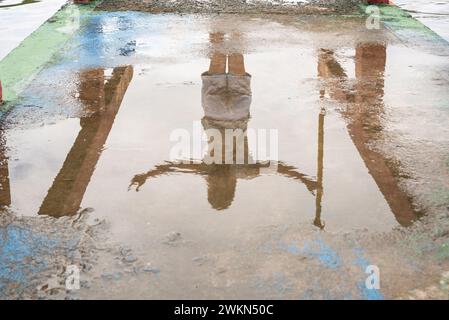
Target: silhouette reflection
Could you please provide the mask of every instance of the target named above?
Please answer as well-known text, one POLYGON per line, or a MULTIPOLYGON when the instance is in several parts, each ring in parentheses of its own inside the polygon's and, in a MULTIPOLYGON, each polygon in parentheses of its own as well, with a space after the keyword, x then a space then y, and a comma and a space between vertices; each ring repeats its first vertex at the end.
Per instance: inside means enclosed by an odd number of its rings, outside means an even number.
MULTIPOLYGON (((202 105, 204 112, 204 116, 201 122, 209 141, 207 154, 200 162, 167 162, 157 165, 148 172, 135 175, 130 184, 130 188, 134 187, 138 192, 147 180, 170 174, 193 174, 203 176, 206 180, 208 192, 208 201, 213 209, 218 211, 228 209, 231 205, 235 196, 237 182, 240 178, 247 180, 256 178, 262 175, 264 169, 270 167, 270 163, 254 161, 249 153, 247 129, 250 116, 251 94, 251 75, 246 72, 243 54, 238 52, 224 53, 219 49, 225 38, 225 33, 210 33, 210 41, 212 49, 209 70, 202 74, 202 105), (215 155, 216 149, 210 147, 218 131, 222 141, 221 156, 215 155), (226 139, 226 129, 233 129, 233 139, 226 139), (216 159, 211 163, 210 158, 216 159), (232 159, 231 164, 228 159, 232 159)), ((324 114, 321 114, 319 120, 319 137, 320 145, 318 149, 319 166, 318 171, 318 181, 298 171, 295 167, 276 161, 274 173, 303 183, 309 192, 316 197, 316 208, 314 224, 321 228, 325 227, 321 220, 321 204, 323 192, 322 184, 323 170, 324 114)), ((235 40, 239 35, 233 34, 230 41, 235 40)))
POLYGON ((324 123, 325 113, 323 108, 319 114, 318 121, 318 140, 317 163, 317 182, 316 201, 315 208, 316 206, 315 219, 313 224, 320 229, 324 229, 325 226, 321 219, 322 205, 322 200, 324 192, 323 183, 324 159, 324 123))
POLYGON ((4 135, 4 129, 0 126, 0 212, 11 205, 11 195, 9 175, 8 158, 7 156, 6 143, 4 135))
POLYGON ((357 46, 355 58, 356 84, 354 89, 349 85, 348 77, 331 50, 321 49, 318 55, 318 73, 323 82, 322 96, 326 91, 330 98, 345 105, 344 109, 339 112, 348 120, 347 129, 352 140, 370 173, 387 202, 397 221, 404 226, 410 226, 419 215, 413 210, 409 196, 398 186, 397 174, 382 154, 372 150, 368 146, 376 140, 378 135, 382 130, 382 121, 384 110, 383 98, 384 94, 384 74, 386 63, 386 45, 375 43, 364 43, 357 46))
POLYGON ((104 145, 111 129, 125 93, 133 76, 133 66, 115 67, 110 77, 105 77, 105 70, 101 68, 82 72, 80 76, 79 99, 84 104, 86 116, 80 118, 81 129, 71 149, 66 158, 62 167, 49 190, 39 210, 39 214, 57 217, 74 214, 78 211, 85 192, 102 151, 104 145))

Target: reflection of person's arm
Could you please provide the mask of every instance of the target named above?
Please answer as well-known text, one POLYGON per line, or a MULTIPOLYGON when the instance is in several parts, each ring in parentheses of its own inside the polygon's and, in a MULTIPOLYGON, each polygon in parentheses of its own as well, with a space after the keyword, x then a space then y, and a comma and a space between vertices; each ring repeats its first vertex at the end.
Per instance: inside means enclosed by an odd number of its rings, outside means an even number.
POLYGON ((178 164, 167 162, 167 164, 161 165, 155 165, 155 169, 151 170, 146 173, 140 174, 135 175, 131 181, 129 188, 136 185, 136 191, 139 191, 140 187, 146 182, 146 180, 152 177, 156 177, 167 174, 174 173, 194 173, 198 174, 201 173, 201 165, 197 164, 178 164))
POLYGON ((307 175, 297 172, 295 167, 291 166, 288 166, 280 163, 279 165, 278 163, 278 173, 287 177, 294 179, 299 180, 303 183, 304 183, 308 190, 313 194, 314 194, 314 189, 315 191, 318 187, 318 183, 315 181, 310 179, 307 175))

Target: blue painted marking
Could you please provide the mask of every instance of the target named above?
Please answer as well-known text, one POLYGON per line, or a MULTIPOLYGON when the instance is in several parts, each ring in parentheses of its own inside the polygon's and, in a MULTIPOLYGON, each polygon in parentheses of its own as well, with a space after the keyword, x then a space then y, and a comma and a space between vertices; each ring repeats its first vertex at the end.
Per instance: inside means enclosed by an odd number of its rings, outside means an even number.
POLYGON ((297 255, 301 253, 301 251, 293 240, 292 242, 291 240, 290 244, 287 244, 281 241, 279 241, 278 244, 279 249, 290 253, 294 255, 297 255))
POLYGON ((323 239, 319 239, 312 242, 306 242, 304 246, 301 251, 301 253, 307 256, 312 257, 316 257, 323 266, 330 269, 334 269, 339 268, 342 264, 341 259, 338 254, 338 253, 334 251, 331 247, 324 243, 323 239))
POLYGON ((29 285, 31 280, 37 275, 49 267, 49 263, 45 258, 54 254, 55 250, 60 248, 67 249, 67 254, 70 254, 70 250, 77 245, 79 239, 61 240, 54 236, 50 236, 43 233, 38 233, 26 228, 14 225, 10 225, 5 228, 0 228, 0 298, 5 298, 5 291, 8 287, 13 288, 20 295, 21 291, 29 285))

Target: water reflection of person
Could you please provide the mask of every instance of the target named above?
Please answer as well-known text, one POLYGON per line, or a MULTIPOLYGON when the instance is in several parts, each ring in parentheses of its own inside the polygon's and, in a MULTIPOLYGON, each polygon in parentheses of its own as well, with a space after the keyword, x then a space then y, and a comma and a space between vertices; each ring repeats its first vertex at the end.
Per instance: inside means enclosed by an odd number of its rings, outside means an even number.
MULTIPOLYGON (((210 33, 210 40, 212 47, 209 70, 202 74, 202 105, 204 112, 202 124, 207 135, 211 132, 219 132, 222 139, 221 156, 215 156, 216 149, 209 150, 206 156, 216 159, 221 159, 221 163, 210 163, 204 159, 198 163, 181 163, 167 162, 163 164, 156 165, 154 169, 142 174, 135 175, 131 182, 130 187, 135 187, 137 192, 148 179, 175 173, 189 173, 204 176, 208 187, 208 200, 213 209, 222 210, 229 208, 233 201, 238 179, 252 179, 261 176, 261 169, 269 166, 271 164, 253 161, 249 152, 248 145, 247 126, 250 118, 251 92, 251 75, 245 71, 244 54, 232 52, 227 54, 220 50, 220 46, 224 41, 224 33, 210 33), (226 139, 226 129, 232 129, 234 133, 233 139, 226 139), (243 163, 238 161, 239 154, 243 154, 243 163), (232 164, 229 164, 229 159, 232 159, 232 164)), ((314 195, 317 189, 317 182, 304 174, 300 173, 293 167, 277 161, 276 166, 276 173, 283 176, 300 181, 305 184, 306 188, 314 195)), ((232 35, 230 41, 236 41, 237 35, 232 35)), ((209 143, 215 138, 208 135, 209 143)))

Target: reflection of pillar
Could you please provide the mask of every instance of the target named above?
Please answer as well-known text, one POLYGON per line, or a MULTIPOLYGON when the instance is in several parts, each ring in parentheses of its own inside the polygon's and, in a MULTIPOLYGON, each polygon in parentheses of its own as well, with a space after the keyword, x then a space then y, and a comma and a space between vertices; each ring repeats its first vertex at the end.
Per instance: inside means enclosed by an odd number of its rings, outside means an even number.
POLYGON ((356 50, 356 73, 357 81, 355 110, 348 109, 347 114, 350 121, 348 125, 348 129, 355 145, 362 157, 368 169, 386 200, 399 223, 404 226, 410 225, 417 217, 411 205, 410 199, 401 189, 396 178, 397 174, 387 163, 387 159, 379 153, 371 150, 368 146, 373 137, 372 135, 382 130, 382 126, 381 122, 384 109, 383 101, 384 89, 384 74, 386 62, 386 47, 381 44, 367 44, 365 45, 359 45, 356 50))
POLYGON ((328 91, 331 98, 341 103, 345 103, 348 107, 342 113, 349 121, 347 127, 351 138, 369 171, 379 188, 399 223, 404 226, 408 226, 416 219, 416 215, 407 196, 400 188, 394 171, 389 166, 384 156, 372 150, 368 146, 377 133, 382 130, 381 120, 384 109, 383 101, 384 89, 384 74, 386 63, 386 47, 382 44, 363 44, 356 47, 356 71, 357 83, 355 96, 347 92, 347 88, 342 85, 342 80, 347 80, 345 74, 331 51, 322 50, 319 59, 318 67, 319 75, 325 79, 333 77, 339 80, 328 84, 328 91))
POLYGON ((369 106, 380 106, 383 110, 384 80, 384 74, 386 63, 386 47, 382 44, 364 44, 357 46, 355 60, 356 61, 355 72, 357 80, 357 93, 356 102, 360 103, 369 104, 369 106))
MULTIPOLYGON (((4 141, 4 137, 0 137, 0 208, 7 207, 11 205, 11 197, 10 188, 9 175, 8 160, 6 152, 6 142, 4 141)), ((3 129, 1 129, 0 133, 3 133, 3 129)))
MULTIPOLYGON (((104 93, 105 89, 104 82, 105 82, 104 71, 103 69, 95 69, 93 70, 85 71, 80 75, 79 94, 79 99, 84 105, 83 111, 94 113, 104 111, 104 93)), ((83 118, 80 119, 83 121, 83 118)))
POLYGON ((319 113, 318 132, 318 144, 317 167, 317 181, 316 204, 316 211, 315 216, 314 225, 321 229, 324 229, 324 225, 321 220, 322 205, 323 189, 323 179, 324 157, 324 111, 319 113))
MULTIPOLYGON (((321 49, 318 54, 318 77, 328 80, 332 80, 338 83, 342 79, 346 79, 347 75, 345 71, 334 57, 334 52, 330 50, 321 49)), ((331 98, 338 101, 343 101, 348 102, 352 100, 346 89, 337 85, 328 84, 324 90, 323 88, 320 94, 323 98, 326 91, 327 91, 331 98)))
POLYGON ((81 118, 81 129, 64 163, 40 208, 39 214, 51 215, 56 217, 74 214, 78 211, 85 192, 112 126, 124 95, 132 78, 133 70, 131 66, 115 68, 111 78, 105 83, 103 70, 99 69, 82 73, 80 91, 80 100, 84 102, 88 116, 81 118))

